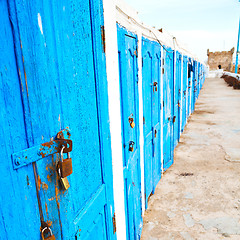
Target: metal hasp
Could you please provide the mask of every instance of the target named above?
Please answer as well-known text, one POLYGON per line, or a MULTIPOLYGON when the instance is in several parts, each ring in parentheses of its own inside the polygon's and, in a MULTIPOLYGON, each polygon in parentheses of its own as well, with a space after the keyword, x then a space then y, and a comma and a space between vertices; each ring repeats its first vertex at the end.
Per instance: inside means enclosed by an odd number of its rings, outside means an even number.
POLYGON ((13 168, 16 169, 20 168, 24 166, 37 161, 48 156, 56 153, 60 153, 62 146, 64 146, 64 150, 63 151, 64 153, 68 153, 72 151, 72 140, 68 139, 59 139, 63 133, 63 131, 61 131, 57 136, 58 139, 29 148, 12 154, 13 168))

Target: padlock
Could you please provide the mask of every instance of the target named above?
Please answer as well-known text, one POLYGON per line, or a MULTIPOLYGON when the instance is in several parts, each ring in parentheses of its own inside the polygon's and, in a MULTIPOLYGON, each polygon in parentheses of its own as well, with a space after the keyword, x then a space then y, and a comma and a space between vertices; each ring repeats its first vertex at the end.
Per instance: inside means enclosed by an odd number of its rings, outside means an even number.
POLYGON ((155 82, 153 84, 153 92, 156 91, 157 93, 157 84, 159 83, 155 82))
POLYGON ((133 128, 135 127, 134 119, 133 118, 129 118, 129 122, 132 129, 133 128))
POLYGON ((54 235, 53 235, 52 231, 49 227, 45 227, 42 231, 42 240, 56 240, 54 235), (49 230, 50 236, 46 237, 44 237, 44 233, 48 228, 49 230))
POLYGON ((61 150, 60 157, 60 161, 59 163, 61 178, 64 178, 72 174, 73 170, 72 169, 72 159, 70 158, 70 154, 68 151, 67 155, 68 153, 68 157, 67 159, 63 159, 63 153, 64 145, 61 150))
POLYGON ((135 127, 135 123, 133 122, 131 123, 130 124, 131 128, 134 128, 135 127))
POLYGON ((133 115, 134 114, 131 114, 128 119, 129 123, 131 127, 132 128, 136 127, 135 126, 133 115))
POLYGON ((59 166, 59 162, 57 168, 57 170, 60 178, 60 182, 64 190, 67 190, 70 186, 69 182, 67 178, 68 177, 62 178, 61 175, 61 170, 59 166))
POLYGON ((136 144, 132 141, 130 141, 129 144, 129 151, 132 152, 134 151, 134 144, 136 144))

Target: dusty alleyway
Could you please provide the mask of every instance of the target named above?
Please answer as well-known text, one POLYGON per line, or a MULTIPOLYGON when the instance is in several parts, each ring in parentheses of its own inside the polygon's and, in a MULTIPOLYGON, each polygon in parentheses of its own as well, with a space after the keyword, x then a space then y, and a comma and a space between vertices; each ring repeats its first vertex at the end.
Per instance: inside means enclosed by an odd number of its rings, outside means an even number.
POLYGON ((202 240, 233 239, 240 240, 240 130, 240 91, 227 86, 223 79, 217 78, 210 78, 206 80, 197 102, 195 111, 191 117, 181 137, 180 142, 175 151, 175 162, 171 168, 166 172, 160 181, 153 196, 149 199, 149 207, 144 216, 144 225, 141 240, 160 240, 182 239, 189 240, 193 239, 202 240))

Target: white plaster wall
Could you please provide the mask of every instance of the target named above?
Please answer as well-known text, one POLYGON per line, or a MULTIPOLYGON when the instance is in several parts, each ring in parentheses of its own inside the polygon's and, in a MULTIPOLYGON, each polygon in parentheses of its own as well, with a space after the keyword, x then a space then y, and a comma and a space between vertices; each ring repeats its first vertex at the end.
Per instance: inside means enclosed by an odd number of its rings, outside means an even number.
POLYGON ((114 199, 116 221, 117 237, 118 240, 126 240, 126 225, 125 216, 124 193, 123 163, 122 148, 121 121, 120 96, 119 84, 118 53, 117 37, 116 20, 115 1, 111 0, 103 0, 105 33, 106 55, 107 78, 108 80, 109 112, 110 123, 111 141, 112 157, 113 169, 113 177, 114 199))
POLYGON ((182 126, 182 115, 183 107, 182 109, 183 101, 183 56, 182 54, 181 63, 181 97, 180 112, 180 135, 182 134, 182 130, 181 132, 182 126))
POLYGON ((140 156, 141 176, 141 186, 142 206, 142 216, 144 216, 145 210, 145 200, 146 202, 145 195, 145 190, 144 171, 144 144, 143 125, 143 103, 142 84, 142 32, 138 30, 137 34, 138 40, 138 81, 139 101, 139 119, 140 139, 140 156))
POLYGON ((161 117, 161 168, 162 176, 164 172, 163 163, 163 76, 162 72, 163 66, 163 48, 161 45, 161 73, 160 82, 161 96, 161 100, 160 98, 161 104, 161 113, 160 111, 161 117))

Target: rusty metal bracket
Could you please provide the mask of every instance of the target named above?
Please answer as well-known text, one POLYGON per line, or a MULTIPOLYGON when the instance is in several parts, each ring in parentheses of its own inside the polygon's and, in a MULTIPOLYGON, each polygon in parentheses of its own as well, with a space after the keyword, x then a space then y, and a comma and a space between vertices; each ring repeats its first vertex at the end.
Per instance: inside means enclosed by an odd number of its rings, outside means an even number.
POLYGON ((59 139, 59 134, 58 132, 57 140, 55 140, 32 147, 12 154, 12 156, 13 168, 16 169, 20 168, 31 163, 35 162, 48 156, 56 153, 60 153, 62 146, 64 146, 65 147, 63 151, 65 153, 67 153, 72 151, 72 140, 68 139, 59 139))

